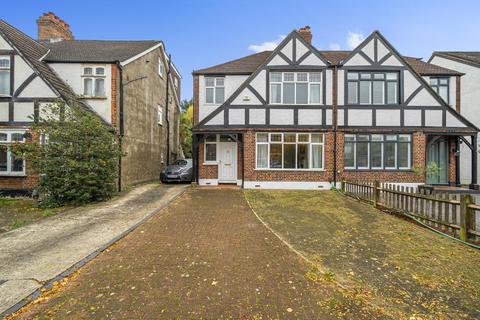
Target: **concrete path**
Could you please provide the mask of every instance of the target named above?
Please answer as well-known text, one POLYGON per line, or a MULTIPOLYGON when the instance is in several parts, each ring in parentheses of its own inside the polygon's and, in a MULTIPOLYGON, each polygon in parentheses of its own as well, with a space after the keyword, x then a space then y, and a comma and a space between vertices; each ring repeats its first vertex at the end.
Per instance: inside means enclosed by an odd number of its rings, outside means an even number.
POLYGON ((166 208, 89 263, 76 274, 34 303, 26 307, 13 318, 28 319, 365 319, 385 319, 383 315, 372 309, 365 303, 343 293, 341 289, 293 252, 258 221, 246 202, 242 190, 234 189, 192 188, 166 208))
POLYGON ((115 198, 107 202, 77 208, 30 225, 0 235, 0 314, 20 301, 42 286, 42 284, 62 273, 73 265, 104 246, 143 219, 157 209, 163 207, 186 189, 188 185, 172 185, 149 184, 138 187, 124 195, 115 198))

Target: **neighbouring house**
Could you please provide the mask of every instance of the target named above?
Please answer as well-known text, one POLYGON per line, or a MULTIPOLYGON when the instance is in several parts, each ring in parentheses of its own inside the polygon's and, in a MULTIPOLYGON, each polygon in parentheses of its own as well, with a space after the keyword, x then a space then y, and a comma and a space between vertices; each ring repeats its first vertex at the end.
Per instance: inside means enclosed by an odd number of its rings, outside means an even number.
MULTIPOLYGON (((246 188, 280 188, 323 189, 336 185, 341 179, 378 181, 408 185, 430 184, 441 185, 457 185, 459 180, 457 160, 459 141, 470 142, 475 150, 471 157, 476 158, 477 127, 458 112, 457 79, 462 73, 424 62, 420 59, 401 55, 377 30, 352 51, 325 51, 316 49, 312 44, 312 34, 309 26, 292 32, 272 51, 261 52, 211 67, 194 71, 194 171, 199 185, 215 185, 221 183, 235 183, 246 188), (441 80, 437 84, 432 80, 449 78, 448 101, 443 100, 444 93, 441 80)), ((471 188, 477 188, 476 174, 470 181, 471 188)))
POLYGON ((37 121, 43 105, 62 100, 66 102, 75 101, 98 115, 106 124, 116 129, 120 137, 122 150, 125 155, 121 160, 119 176, 119 189, 146 181, 158 179, 164 166, 182 155, 179 137, 181 76, 165 51, 163 41, 127 41, 75 40, 68 24, 49 11, 38 19, 38 40, 34 39, 0 19, 0 145, 0 190, 9 193, 31 191, 38 181, 38 176, 24 159, 13 157, 8 146, 13 142, 23 142, 32 122, 37 121))
MULTIPOLYGON (((457 111, 477 126, 480 126, 480 115, 479 111, 480 91, 480 52, 444 51, 434 51, 429 61, 429 63, 451 69, 463 74, 460 79, 459 76, 454 79, 440 79, 443 83, 444 87, 454 86, 456 91, 454 96, 445 96, 446 102, 455 96, 462 102, 458 104, 457 111)), ((460 148, 460 182, 465 184, 471 182, 472 164, 471 149, 467 143, 461 143, 460 148)))

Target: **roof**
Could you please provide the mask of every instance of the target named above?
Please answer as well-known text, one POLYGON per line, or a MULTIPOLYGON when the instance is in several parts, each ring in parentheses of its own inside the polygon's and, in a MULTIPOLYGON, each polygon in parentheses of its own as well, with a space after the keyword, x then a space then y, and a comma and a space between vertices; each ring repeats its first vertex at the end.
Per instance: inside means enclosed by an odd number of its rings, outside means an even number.
MULTIPOLYGON (((194 71, 193 74, 248 74, 252 73, 271 55, 272 51, 265 51, 250 55, 244 57, 211 67, 194 71)), ((462 75, 462 73, 425 62, 418 58, 404 56, 404 58, 409 65, 417 72, 422 75, 462 75)), ((333 51, 325 51, 319 50, 318 52, 326 58, 331 64, 336 65, 341 64, 343 60, 347 58, 351 53, 353 51, 343 51, 339 50, 333 51)))
POLYGON ((480 66, 480 52, 478 51, 435 51, 434 53, 433 51, 433 56, 438 56, 447 58, 460 62, 477 66, 480 66))
POLYGON ((0 34, 18 50, 21 55, 33 68, 40 77, 67 102, 74 100, 76 102, 93 112, 93 109, 88 105, 79 99, 72 89, 51 69, 49 65, 41 60, 44 55, 48 53, 48 48, 43 45, 1 19, 0 20, 0 34))
POLYGON ((48 62, 94 62, 92 63, 124 61, 137 55, 161 43, 161 41, 154 40, 138 41, 121 41, 99 40, 64 40, 56 42, 44 42, 41 44, 51 50, 44 60, 48 62))

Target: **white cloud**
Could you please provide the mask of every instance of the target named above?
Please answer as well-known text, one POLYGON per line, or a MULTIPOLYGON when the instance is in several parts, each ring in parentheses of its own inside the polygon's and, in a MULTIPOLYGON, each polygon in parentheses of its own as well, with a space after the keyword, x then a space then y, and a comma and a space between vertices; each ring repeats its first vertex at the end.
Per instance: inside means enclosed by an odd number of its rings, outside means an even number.
POLYGON ((348 34, 347 39, 346 41, 349 48, 352 49, 356 48, 365 38, 365 37, 362 33, 358 33, 352 32, 349 31, 348 34))
POLYGON ((256 52, 260 52, 268 50, 270 51, 274 50, 277 46, 285 37, 285 35, 280 35, 278 39, 274 41, 262 42, 264 43, 258 44, 252 44, 248 46, 248 49, 253 51, 256 52))
POLYGON ((333 43, 329 44, 329 49, 332 50, 340 50, 341 48, 341 46, 337 43, 333 43))

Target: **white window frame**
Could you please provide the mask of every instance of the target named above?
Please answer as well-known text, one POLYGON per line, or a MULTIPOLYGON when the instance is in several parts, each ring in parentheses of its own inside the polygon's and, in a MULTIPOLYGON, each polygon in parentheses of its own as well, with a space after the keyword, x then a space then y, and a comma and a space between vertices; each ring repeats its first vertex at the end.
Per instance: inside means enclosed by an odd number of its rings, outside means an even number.
POLYGON ((218 150, 219 136, 217 133, 215 136, 215 141, 206 141, 208 140, 204 139, 204 160, 203 164, 206 165, 217 165, 218 163, 218 150), (216 151, 215 158, 217 159, 213 160, 208 160, 206 159, 207 149, 207 144, 211 144, 215 145, 216 151))
POLYGON ((159 126, 163 126, 163 109, 161 105, 157 105, 157 123, 159 126))
POLYGON ((450 105, 450 77, 440 77, 442 76, 436 77, 432 76, 429 80, 430 85, 435 92, 449 105, 450 105), (441 86, 442 87, 446 88, 447 95, 446 100, 441 96, 439 91, 441 86), (441 80, 446 80, 446 84, 442 83, 441 84, 441 80), (437 83, 433 83, 434 80, 437 83))
POLYGON ((322 97, 324 93, 322 91, 322 81, 323 71, 317 70, 319 71, 301 71, 297 72, 289 71, 269 71, 269 87, 270 93, 268 98, 269 100, 269 104, 277 105, 281 105, 285 104, 290 105, 322 105, 322 97), (285 83, 294 84, 294 103, 284 103, 283 94, 284 89, 283 86, 285 83), (297 84, 307 84, 307 103, 297 103, 297 84), (320 89, 319 102, 317 103, 311 103, 311 85, 319 85, 320 89), (272 90, 271 89, 272 85, 280 85, 280 102, 272 102, 271 95, 272 90), (270 73, 277 73, 281 75, 281 81, 271 81, 270 73), (320 76, 319 81, 311 81, 311 74, 317 73, 321 75, 320 76), (298 81, 298 74, 304 74, 305 72, 307 75, 307 80, 303 81, 304 80, 298 81), (285 80, 285 74, 293 74, 294 75, 293 80, 285 80))
POLYGON ((220 105, 224 103, 225 101, 225 93, 226 95, 225 88, 225 77, 207 77, 207 75, 204 79, 205 89, 205 104, 208 105, 220 105), (224 89, 224 93, 223 102, 219 103, 216 103, 216 94, 217 88, 222 88, 224 89), (213 89, 213 101, 211 102, 207 102, 207 93, 206 95, 207 89, 213 89), (207 79, 213 79, 213 86, 207 86, 207 79), (223 81, 223 85, 218 85, 217 82, 220 79, 224 80, 223 81))
POLYGON ((163 78, 164 78, 164 64, 162 59, 161 56, 158 60, 158 72, 160 77, 163 78))
POLYGON ((255 170, 264 171, 262 170, 275 171, 324 171, 325 165, 325 134, 320 132, 306 133, 308 132, 276 132, 272 133, 264 132, 257 132, 255 139, 255 170), (308 162, 309 168, 305 169, 291 168, 284 168, 284 144, 296 144, 295 161, 295 168, 298 164, 298 144, 308 144, 309 159, 308 162), (282 168, 270 168, 270 150, 272 144, 282 144, 282 168), (322 168, 312 168, 313 157, 312 156, 312 145, 322 145, 322 168), (267 154, 267 168, 258 167, 258 161, 257 157, 258 153, 258 145, 268 145, 267 154), (285 142, 284 135, 287 134, 296 134, 296 142, 285 142), (268 134, 268 142, 258 142, 258 134, 268 134), (312 142, 312 134, 318 134, 322 136, 322 142, 312 142), (308 133, 309 137, 308 142, 299 141, 299 135, 303 135, 308 133), (281 134, 281 141, 272 141, 271 136, 281 134))
POLYGON ((0 171, 0 176, 25 176, 26 174, 26 162, 24 158, 23 160, 23 171, 11 171, 12 169, 12 153, 10 149, 10 146, 14 143, 25 143, 25 139, 24 135, 26 131, 22 130, 0 130, 0 133, 5 134, 7 134, 7 141, 0 141, 0 145, 5 146, 7 146, 7 171, 0 171), (22 141, 12 141, 12 135, 14 134, 21 134, 23 137, 22 141))
POLYGON ((11 96, 11 89, 12 91, 11 84, 11 79, 12 75, 11 70, 11 63, 12 63, 10 55, 0 55, 0 59, 7 59, 9 62, 9 66, 7 67, 0 67, 0 71, 8 71, 9 76, 8 79, 9 82, 8 83, 9 92, 5 93, 0 93, 0 96, 4 97, 8 97, 11 96))
POLYGON ((93 66, 85 65, 83 66, 82 67, 82 76, 81 74, 82 82, 82 97, 89 98, 107 98, 106 91, 106 87, 107 83, 106 78, 107 78, 106 71, 107 71, 106 66, 93 66), (102 96, 99 96, 95 95, 96 89, 96 80, 98 79, 102 79, 104 84, 103 87, 103 91, 104 91, 102 96), (85 80, 89 78, 92 82, 92 93, 91 95, 85 94, 85 80), (92 68, 92 74, 86 74, 84 70, 88 68, 92 68), (99 69, 103 69, 103 74, 98 74, 97 71, 99 69))

